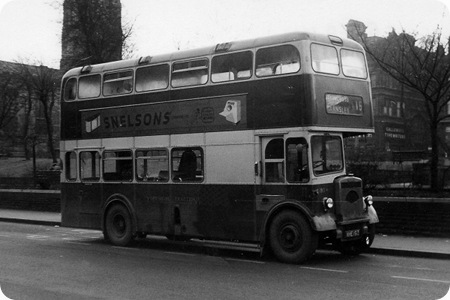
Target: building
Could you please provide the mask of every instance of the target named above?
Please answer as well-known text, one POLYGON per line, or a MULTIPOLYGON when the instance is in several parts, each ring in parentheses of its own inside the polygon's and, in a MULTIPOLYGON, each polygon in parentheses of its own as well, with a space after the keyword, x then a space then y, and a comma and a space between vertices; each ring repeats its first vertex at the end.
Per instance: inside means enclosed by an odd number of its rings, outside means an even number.
MULTIPOLYGON (((428 149, 430 144, 427 120, 424 110, 424 100, 423 96, 400 83, 383 71, 373 59, 368 54, 368 61, 372 87, 373 107, 375 126, 375 134, 365 137, 360 137, 354 138, 349 142, 350 146, 366 147, 371 148, 378 154, 378 159, 382 161, 391 161, 395 162, 410 161, 419 161, 427 156, 428 149)), ((351 20, 346 24, 348 37, 356 40, 361 39, 365 39, 368 44, 375 45, 387 39, 379 37, 368 37, 366 33, 367 28, 362 21, 351 20)))
POLYGON ((52 110, 54 147, 58 149, 60 125, 59 108, 59 81, 55 81, 56 91, 47 97, 56 97, 52 107, 46 107, 37 98, 36 85, 34 88, 24 80, 22 70, 28 70, 33 78, 49 73, 56 74, 58 79, 62 77, 62 73, 73 67, 78 66, 116 60, 120 60, 122 55, 122 45, 123 41, 121 19, 121 0, 65 0, 63 6, 62 55, 60 63, 61 71, 48 68, 44 66, 36 66, 0 61, 0 156, 9 156, 30 157, 32 145, 37 145, 37 155, 41 157, 50 157, 47 145, 48 129, 44 111, 52 110))
POLYGON ((120 0, 65 0, 63 4, 63 10, 64 14, 63 18, 62 41, 62 55, 60 63, 60 69, 64 72, 74 67, 111 61, 120 60, 122 57, 123 36, 121 20, 121 4, 120 0))

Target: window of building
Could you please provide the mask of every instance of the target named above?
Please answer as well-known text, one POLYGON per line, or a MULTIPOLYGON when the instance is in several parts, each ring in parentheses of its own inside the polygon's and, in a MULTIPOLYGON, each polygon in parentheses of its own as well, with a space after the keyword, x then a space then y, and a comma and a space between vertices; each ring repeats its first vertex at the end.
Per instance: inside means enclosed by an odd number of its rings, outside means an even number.
POLYGON ((77 79, 75 78, 71 78, 65 83, 64 90, 64 100, 67 101, 75 100, 76 98, 76 91, 77 79))
POLYGON ((286 171, 287 181, 292 183, 303 182, 308 182, 309 180, 308 152, 308 148, 306 140, 303 138, 289 138, 286 142, 286 171))
POLYGON ((337 51, 334 47, 317 44, 313 43, 311 46, 311 61, 313 70, 319 73, 323 73, 337 75, 339 74, 339 67, 337 51))
POLYGON ((283 45, 274 47, 259 49, 256 54, 256 76, 261 77, 292 73, 298 72, 300 69, 300 55, 298 51, 294 46, 290 45, 283 45))
POLYGON ((237 80, 250 78, 252 74, 252 52, 248 51, 245 52, 228 54, 216 56, 212 59, 212 65, 211 67, 212 71, 211 78, 213 82, 221 82, 237 80))
POLYGON ((207 59, 199 59, 190 61, 180 62, 173 63, 172 70, 172 79, 171 83, 173 87, 179 87, 195 85, 199 85, 206 84, 208 80, 208 68, 209 64, 207 59))
POLYGON ((84 151, 80 153, 80 172, 81 180, 84 181, 98 181, 100 178, 100 154, 96 151, 84 151))
POLYGON ((150 150, 140 150, 136 151, 136 175, 138 181, 150 181, 167 182, 169 178, 169 164, 168 151, 165 149, 152 149, 150 150))
POLYGON ((322 175, 334 172, 343 170, 344 165, 343 161, 342 142, 340 137, 334 136, 313 136, 311 139, 311 144, 312 158, 313 170, 315 175, 322 175))
POLYGON ((265 182, 271 183, 284 182, 284 142, 282 138, 275 138, 268 142, 265 149, 264 155, 265 155, 264 159, 265 165, 265 182))
POLYGON ((104 75, 103 88, 103 95, 108 96, 114 95, 127 94, 132 92, 133 82, 133 71, 120 71, 122 72, 109 73, 104 75))
POLYGON ((172 149, 171 155, 172 159, 172 180, 175 182, 197 182, 202 181, 204 176, 203 155, 203 149, 196 147, 192 148, 176 148, 172 149))
POLYGON ((129 150, 121 150, 117 151, 105 151, 103 154, 103 177, 105 181, 132 181, 133 177, 133 173, 132 152, 129 150))
POLYGON ((380 99, 382 100, 378 101, 379 107, 379 113, 382 115, 399 118, 403 118, 404 116, 405 104, 403 101, 399 101, 388 99, 380 99))
POLYGON ((169 64, 164 64, 162 65, 150 66, 137 69, 136 74, 136 91, 139 92, 158 90, 167 88, 169 83, 169 64))
POLYGON ((341 49, 341 54, 343 73, 345 76, 365 79, 367 76, 367 72, 364 55, 360 52, 345 49, 341 49))
POLYGON ((77 179, 76 153, 72 151, 71 152, 67 152, 65 155, 65 174, 66 180, 73 181, 77 179))
POLYGON ((81 77, 79 79, 79 84, 78 95, 80 99, 84 99, 97 97, 100 96, 101 82, 101 76, 99 75, 89 75, 91 76, 87 76, 81 77))
MULTIPOLYGON (((446 126, 445 129, 445 141, 448 146, 450 143, 450 126, 446 126)), ((447 155, 449 154, 448 152, 447 155)))

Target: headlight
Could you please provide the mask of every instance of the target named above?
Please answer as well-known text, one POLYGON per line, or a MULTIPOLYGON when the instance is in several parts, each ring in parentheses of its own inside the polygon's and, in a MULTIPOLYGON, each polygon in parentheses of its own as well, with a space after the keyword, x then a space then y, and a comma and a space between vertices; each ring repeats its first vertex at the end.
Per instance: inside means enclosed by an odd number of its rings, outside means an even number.
POLYGON ((324 197, 323 199, 323 203, 325 211, 332 209, 334 205, 334 200, 332 198, 324 197))
POLYGON ((372 206, 373 204, 373 197, 370 195, 363 197, 364 201, 366 205, 367 206, 372 206))

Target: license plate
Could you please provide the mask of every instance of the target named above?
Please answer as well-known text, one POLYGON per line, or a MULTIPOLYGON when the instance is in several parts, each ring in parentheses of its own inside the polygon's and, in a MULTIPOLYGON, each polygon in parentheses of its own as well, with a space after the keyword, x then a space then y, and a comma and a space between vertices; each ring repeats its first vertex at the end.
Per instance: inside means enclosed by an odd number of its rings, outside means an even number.
POLYGON ((359 237, 360 235, 360 229, 357 229, 353 230, 349 230, 344 232, 344 237, 347 238, 359 237))

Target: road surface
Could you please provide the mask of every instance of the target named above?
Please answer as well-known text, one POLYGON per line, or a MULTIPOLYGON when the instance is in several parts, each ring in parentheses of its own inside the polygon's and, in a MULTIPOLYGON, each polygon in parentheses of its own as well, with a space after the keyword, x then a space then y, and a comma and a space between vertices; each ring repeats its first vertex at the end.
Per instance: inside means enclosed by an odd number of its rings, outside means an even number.
POLYGON ((397 257, 369 254, 352 257, 347 257, 331 251, 318 251, 312 259, 303 265, 292 265, 280 263, 272 258, 259 258, 257 254, 206 249, 181 242, 173 243, 163 239, 146 239, 138 241, 133 247, 115 247, 104 242, 102 234, 98 231, 25 224, 0 223, 0 287, 5 295, 13 300, 32 299, 329 299, 434 299, 441 299, 450 288, 450 262, 445 260, 397 257))

